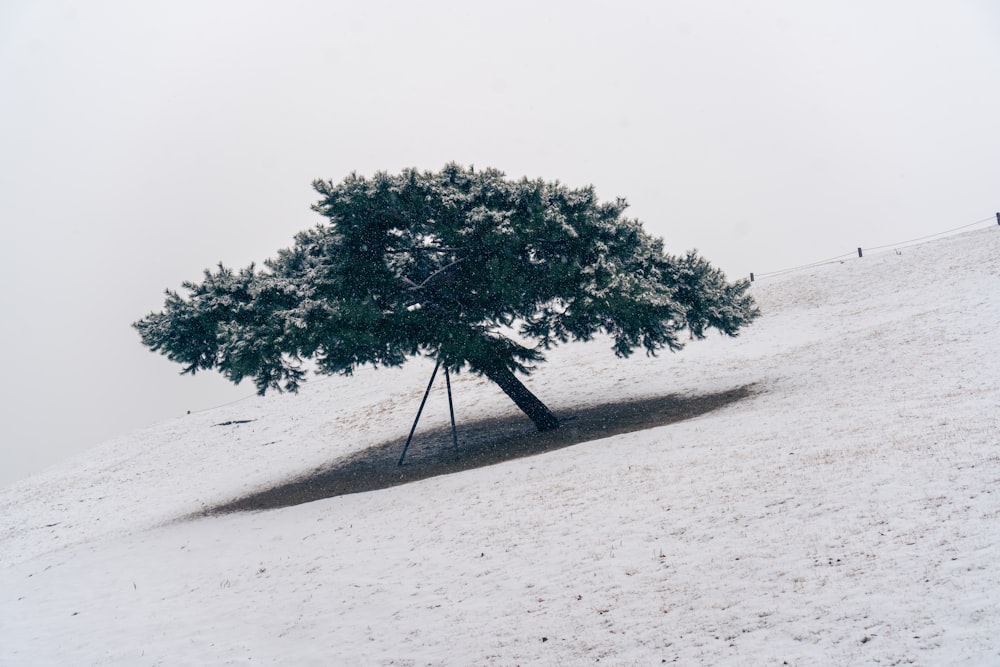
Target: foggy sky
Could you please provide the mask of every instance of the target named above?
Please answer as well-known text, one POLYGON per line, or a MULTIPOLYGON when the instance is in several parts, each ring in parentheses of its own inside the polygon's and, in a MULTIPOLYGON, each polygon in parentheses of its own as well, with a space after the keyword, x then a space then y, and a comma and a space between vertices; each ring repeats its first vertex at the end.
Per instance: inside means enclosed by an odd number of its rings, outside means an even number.
POLYGON ((1000 40, 1000 12, 992 2, 516 2, 167 2, 9 0, 0 5, 0 342, 4 371, 0 394, 0 486, 106 439, 157 421, 254 393, 251 384, 233 387, 215 374, 179 377, 180 367, 142 347, 130 323, 162 305, 163 293, 220 262, 236 267, 265 260, 321 218, 310 211, 312 180, 409 167, 437 170, 450 160, 578 186, 593 184, 602 200, 626 196, 636 217, 674 253, 696 247, 734 279, 933 233, 991 216, 1000 204, 1000 40))

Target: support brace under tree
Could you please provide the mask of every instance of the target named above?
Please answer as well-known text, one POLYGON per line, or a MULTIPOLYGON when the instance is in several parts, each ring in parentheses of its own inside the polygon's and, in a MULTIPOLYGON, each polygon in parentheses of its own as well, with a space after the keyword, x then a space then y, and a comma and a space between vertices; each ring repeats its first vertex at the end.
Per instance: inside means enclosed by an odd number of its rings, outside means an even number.
MULTIPOLYGON (((412 426, 397 465, 402 466, 407 452, 415 432, 438 370, 443 365, 439 358, 433 370, 412 426)), ((458 444, 457 439, 457 433, 452 396, 450 379, 447 367, 444 370, 445 375, 451 425, 453 447, 457 449, 458 444)))

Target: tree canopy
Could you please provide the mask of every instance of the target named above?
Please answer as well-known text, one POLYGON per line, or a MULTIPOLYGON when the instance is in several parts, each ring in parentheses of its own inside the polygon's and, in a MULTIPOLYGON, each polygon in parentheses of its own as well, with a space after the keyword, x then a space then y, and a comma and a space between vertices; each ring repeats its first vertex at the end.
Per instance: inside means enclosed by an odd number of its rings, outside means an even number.
POLYGON ((378 173, 370 178, 352 174, 340 183, 319 180, 312 183, 321 198, 312 208, 327 220, 295 236, 294 244, 258 268, 206 270, 202 282, 183 282, 187 295, 168 290, 163 312, 151 313, 134 324, 145 345, 184 366, 183 373, 216 368, 234 383, 252 377, 258 390, 297 390, 305 375, 304 360, 313 360, 316 372, 349 374, 360 365, 398 366, 417 354, 435 358, 451 371, 469 370, 495 381, 542 430, 558 427, 558 420, 514 375, 530 373, 554 344, 608 334, 616 354, 624 358, 640 347, 650 354, 682 348, 684 333, 699 339, 711 328, 733 337, 758 314, 745 281, 727 282, 723 273, 693 251, 679 256, 665 254, 661 241, 648 235, 637 220, 625 217, 626 201, 599 202, 592 187, 573 189, 554 181, 507 179, 501 171, 449 164, 439 172, 378 173))

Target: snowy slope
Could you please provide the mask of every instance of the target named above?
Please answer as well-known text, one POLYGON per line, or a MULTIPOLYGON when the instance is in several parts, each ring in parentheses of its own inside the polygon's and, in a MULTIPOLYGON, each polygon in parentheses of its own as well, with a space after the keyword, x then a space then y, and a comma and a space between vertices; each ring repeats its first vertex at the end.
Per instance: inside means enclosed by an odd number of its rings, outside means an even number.
MULTIPOLYGON (((406 432, 430 371, 427 362, 313 382, 299 395, 256 398, 147 428, 0 492, 0 665, 175 665, 179 664, 432 665, 710 664, 717 665, 1000 664, 1000 357, 993 348, 1000 321, 1000 227, 757 282, 753 289, 765 315, 738 339, 709 338, 676 355, 616 360, 602 341, 555 350, 529 384, 553 409, 671 392, 692 396, 752 385, 751 397, 687 421, 396 487, 274 510, 178 521, 179 517, 312 469, 406 432)), ((507 399, 487 383, 465 375, 454 380, 458 420, 511 413, 507 399)), ((432 395, 425 427, 447 423, 441 390, 432 395)))

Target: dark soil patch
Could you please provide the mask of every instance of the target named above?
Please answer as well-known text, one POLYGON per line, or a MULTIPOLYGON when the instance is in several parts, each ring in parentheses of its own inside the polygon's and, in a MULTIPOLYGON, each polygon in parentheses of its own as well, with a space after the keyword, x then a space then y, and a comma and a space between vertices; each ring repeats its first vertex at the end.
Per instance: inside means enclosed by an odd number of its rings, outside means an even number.
POLYGON ((494 464, 508 460, 538 454, 605 437, 647 429, 689 419, 728 405, 751 395, 753 386, 749 385, 719 393, 697 396, 669 395, 558 411, 562 424, 559 429, 539 433, 527 418, 520 414, 458 424, 458 448, 453 447, 450 427, 421 431, 419 427, 402 466, 397 465, 406 437, 378 444, 303 476, 205 510, 197 516, 279 508, 347 494, 377 490, 431 477, 494 464))

